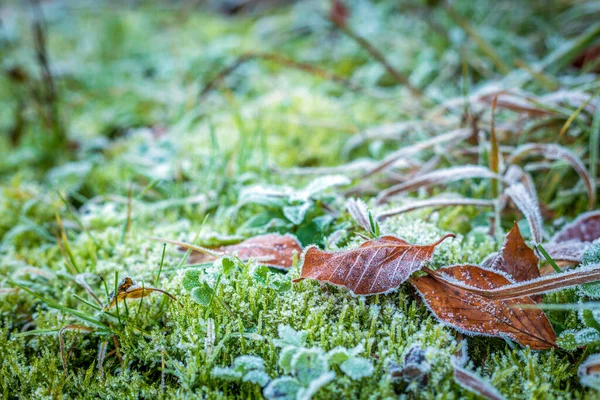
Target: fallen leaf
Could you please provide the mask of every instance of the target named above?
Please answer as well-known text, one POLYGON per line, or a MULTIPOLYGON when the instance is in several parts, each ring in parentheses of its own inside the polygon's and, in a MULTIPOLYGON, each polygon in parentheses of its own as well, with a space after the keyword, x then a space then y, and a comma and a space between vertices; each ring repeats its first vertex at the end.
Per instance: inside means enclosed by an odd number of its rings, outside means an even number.
POLYGON ((540 272, 538 266, 538 258, 532 249, 527 246, 521 234, 518 226, 515 221, 512 229, 507 235, 501 250, 491 262, 491 269, 507 273, 515 282, 520 282, 532 280, 540 277, 540 272))
POLYGON ((528 297, 523 297, 517 300, 513 299, 507 299, 493 300, 474 293, 467 288, 448 284, 448 281, 462 283, 470 287, 488 290, 501 288, 512 283, 508 278, 496 272, 473 265, 458 265, 445 268, 436 272, 428 271, 430 275, 412 279, 411 282, 421 295, 424 301, 435 315, 443 322, 457 329, 473 334, 500 337, 506 336, 525 346, 529 346, 535 350, 547 349, 555 347, 556 336, 551 325, 542 310, 535 307, 535 301, 528 297), (524 309, 515 307, 522 304, 529 305, 533 307, 524 309))
POLYGON ((581 262, 584 252, 592 242, 600 237, 600 211, 596 210, 582 214, 573 221, 565 226, 558 232, 553 237, 550 242, 544 245, 544 247, 552 258, 557 261, 581 262))
POLYGON ((456 237, 452 234, 447 234, 436 242, 430 245, 415 245, 393 236, 385 236, 364 242, 359 248, 334 253, 319 250, 315 247, 309 247, 304 257, 301 276, 295 282, 308 278, 326 282, 348 288, 351 292, 357 295, 368 295, 384 293, 396 288, 407 279, 414 272, 420 270, 425 262, 431 260, 435 247, 448 237, 456 237))
POLYGON ((153 292, 159 292, 164 294, 174 300, 178 300, 174 296, 164 290, 148 286, 144 286, 143 284, 138 284, 129 277, 125 277, 118 285, 116 295, 113 291, 110 296, 110 301, 109 305, 105 306, 105 310, 109 309, 116 305, 117 302, 127 299, 139 299, 144 297, 153 292))
POLYGON ((555 274, 541 277, 530 281, 508 284, 504 286, 491 289, 486 289, 477 287, 456 279, 449 278, 442 273, 445 270, 433 271, 425 266, 421 269, 436 279, 442 281, 447 285, 466 290, 471 293, 484 297, 491 300, 505 300, 531 296, 546 293, 579 285, 600 281, 600 263, 591 263, 579 268, 559 274, 555 274))
POLYGON ((302 253, 302 247, 295 237, 290 235, 270 234, 266 234, 251 238, 236 244, 211 248, 209 249, 177 241, 158 239, 166 242, 179 245, 180 249, 193 250, 187 263, 199 263, 211 261, 225 255, 237 255, 240 259, 245 260, 253 259, 264 265, 273 267, 286 269, 292 267, 294 258, 294 251, 299 255, 302 253))

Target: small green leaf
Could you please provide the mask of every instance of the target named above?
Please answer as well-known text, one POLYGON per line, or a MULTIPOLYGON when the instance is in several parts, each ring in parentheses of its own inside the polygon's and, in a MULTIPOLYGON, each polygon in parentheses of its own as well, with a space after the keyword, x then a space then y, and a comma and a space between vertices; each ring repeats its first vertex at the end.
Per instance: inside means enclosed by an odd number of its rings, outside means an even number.
POLYGON ((236 264, 234 260, 229 257, 223 257, 221 260, 221 268, 223 272, 225 275, 229 275, 231 272, 235 270, 235 268, 236 264))
POLYGON ((304 221, 306 214, 310 208, 312 204, 309 202, 305 202, 299 205, 289 206, 283 207, 283 213, 286 218, 295 225, 300 225, 304 221))
POLYGON ((209 305, 213 296, 214 291, 206 282, 202 282, 199 286, 193 288, 191 292, 191 297, 197 302, 202 305, 207 306, 209 305))
POLYGON ((291 362, 293 357, 296 353, 297 352, 297 348, 293 346, 286 346, 280 351, 279 358, 279 364, 282 369, 287 373, 291 373, 291 362))
POLYGON ((334 379, 335 379, 336 375, 334 372, 330 371, 321 375, 315 379, 312 380, 307 387, 300 389, 297 395, 297 400, 309 400, 313 397, 315 393, 334 379))
POLYGON ((269 375, 268 375, 263 371, 254 370, 248 372, 243 376, 242 381, 244 382, 248 382, 257 384, 261 386, 262 387, 266 386, 270 379, 269 375))
POLYGON ((298 392, 300 391, 301 387, 300 383, 297 379, 289 377, 281 377, 273 380, 266 386, 263 392, 264 397, 268 400, 296 400, 298 397, 298 392))
POLYGON ((599 243, 595 243, 589 246, 584 253, 582 259, 582 265, 600 263, 600 241, 599 243))
POLYGON ((573 330, 568 330, 561 333, 557 340, 557 344, 562 348, 568 350, 574 350, 581 347, 594 343, 600 343, 600 332, 593 328, 585 328, 579 331, 573 330))
POLYGON ((182 282, 183 287, 188 291, 193 291, 191 290, 198 286, 200 285, 199 278, 199 272, 201 272, 197 269, 188 269, 185 273, 182 282))
POLYGON ((273 344, 278 347, 284 347, 289 345, 294 346, 303 346, 306 342, 308 334, 306 331, 297 331, 288 325, 280 324, 278 328, 279 339, 274 339, 273 344))
POLYGON ((343 347, 336 347, 327 353, 327 355, 329 362, 333 365, 338 365, 347 360, 350 356, 350 355, 347 349, 343 347))
POLYGON ((600 298, 600 282, 594 282, 592 283, 584 284, 578 287, 578 292, 582 295, 587 296, 591 298, 596 299, 600 298))
POLYGON ((311 381, 315 380, 328 371, 328 366, 327 359, 322 349, 318 348, 307 349, 303 348, 298 350, 292 359, 291 366, 292 374, 297 377, 300 382, 305 386, 309 385, 311 381))
POLYGON ((234 368, 238 371, 247 372, 253 370, 264 371, 264 361, 261 357, 245 355, 246 356, 241 356, 236 358, 234 362, 234 368))
POLYGON ((211 376, 225 380, 230 381, 240 381, 242 378, 242 373, 233 369, 229 367, 214 367, 211 372, 211 376))
POLYGON ((359 380, 365 377, 371 376, 374 372, 374 368, 371 362, 365 358, 361 357, 351 357, 340 365, 340 369, 349 377, 354 380, 359 380))

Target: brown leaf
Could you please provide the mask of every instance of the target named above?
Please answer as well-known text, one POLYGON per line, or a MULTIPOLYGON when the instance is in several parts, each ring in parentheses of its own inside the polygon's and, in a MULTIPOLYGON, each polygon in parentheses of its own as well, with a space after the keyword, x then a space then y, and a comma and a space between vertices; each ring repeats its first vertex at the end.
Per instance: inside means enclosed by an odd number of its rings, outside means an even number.
POLYGON ((428 268, 424 267, 422 269, 437 280, 443 281, 446 285, 466 290, 471 293, 492 300, 506 300, 546 293, 579 285, 600 281, 600 263, 596 263, 558 274, 543 276, 535 280, 510 284, 504 286, 491 289, 480 288, 458 280, 446 277, 441 271, 433 271, 428 268))
POLYGON ((507 235, 503 245, 500 251, 491 263, 491 269, 507 273, 515 282, 520 282, 532 280, 540 277, 540 272, 538 266, 538 258, 535 254, 532 249, 527 246, 521 234, 517 224, 515 222, 512 229, 507 235))
POLYGON ((564 227, 553 237, 552 241, 557 242, 561 242, 574 240, 580 242, 593 242, 595 239, 600 238, 600 211, 597 210, 581 214, 578 218, 564 227))
POLYGON ((583 255, 590 243, 599 238, 600 238, 600 211, 593 211, 582 214, 572 222, 568 224, 555 234, 550 242, 544 245, 544 247, 552 258, 558 261, 581 262, 583 255))
POLYGON ((129 277, 125 277, 118 285, 116 295, 115 292, 111 293, 109 305, 105 307, 105 310, 109 309, 116 305, 117 302, 127 299, 139 299, 144 297, 153 292, 159 292, 164 294, 174 300, 178 300, 174 296, 164 290, 148 286, 144 286, 143 284, 138 284, 129 277))
POLYGON ((396 288, 407 279, 414 272, 420 270, 425 262, 431 260, 435 247, 448 237, 456 237, 452 234, 447 234, 435 243, 428 245, 414 245, 393 236, 385 236, 365 242, 358 248, 334 253, 322 251, 315 247, 310 247, 304 257, 301 276, 295 282, 308 278, 314 279, 345 287, 357 295, 367 295, 384 293, 396 288))
POLYGON ((289 268, 293 265, 294 253, 301 254, 303 249, 296 238, 291 235, 269 234, 254 237, 235 244, 211 248, 207 248, 178 241, 159 238, 151 238, 164 242, 178 245, 180 250, 193 250, 187 262, 192 264, 212 261, 226 255, 235 255, 243 260, 248 260, 252 259, 258 261, 262 264, 272 267, 285 269, 289 268))
MULTIPOLYGON (((217 252, 226 255, 232 255, 236 254, 240 259, 245 260, 254 259, 264 265, 282 268, 292 268, 295 251, 299 256, 302 252, 302 248, 297 239, 290 235, 270 234, 266 234, 251 238, 236 244, 218 247, 211 249, 217 252)), ((198 263, 216 259, 213 255, 197 252, 193 252, 190 256, 188 262, 193 263, 198 263)))
POLYGON ((513 299, 505 300, 493 300, 476 294, 471 290, 455 285, 449 285, 448 281, 462 283, 472 288, 491 290, 503 287, 512 284, 506 277, 496 272, 473 265, 458 265, 445 268, 437 272, 429 271, 430 275, 413 279, 411 281, 433 313, 443 322, 460 330, 475 334, 500 337, 505 336, 514 340, 524 346, 528 345, 535 350, 547 349, 555 347, 556 336, 550 323, 543 312, 538 308, 534 307, 536 303, 530 297, 523 297, 517 300, 513 299), (532 308, 523 309, 516 307, 523 304, 531 305, 532 308), (439 279, 442 274, 444 279, 439 279))

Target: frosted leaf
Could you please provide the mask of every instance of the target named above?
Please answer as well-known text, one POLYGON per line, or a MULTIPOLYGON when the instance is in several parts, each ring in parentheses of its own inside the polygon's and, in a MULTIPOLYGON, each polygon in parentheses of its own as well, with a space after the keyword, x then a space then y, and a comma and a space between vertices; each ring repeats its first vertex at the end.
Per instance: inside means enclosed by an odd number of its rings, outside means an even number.
POLYGON ((346 207, 348 211, 352 217, 358 224, 360 226, 367 231, 371 231, 371 225, 366 204, 360 199, 349 198, 346 202, 346 207))
POLYGON ((557 344, 562 348, 569 350, 574 350, 580 347, 586 346, 590 344, 600 342, 600 332, 593 328, 585 328, 579 331, 573 330, 569 330, 562 332, 557 340, 557 344))
POLYGON ((533 239, 536 244, 541 242, 544 235, 543 222, 539 206, 526 190, 523 184, 518 183, 512 185, 505 190, 505 193, 509 196, 520 211, 521 211, 528 221, 533 239))
POLYGON ((256 383, 262 387, 266 386, 269 381, 270 381, 270 377, 265 372, 256 370, 255 370, 247 372, 243 377, 242 380, 244 382, 256 383))
POLYGON ((334 253, 320 250, 313 246, 308 248, 305 252, 301 274, 294 282, 298 282, 304 279, 314 279, 340 286, 344 286, 356 295, 370 295, 388 292, 397 289, 400 284, 407 280, 410 275, 423 267, 424 263, 431 260, 436 246, 449 237, 456 237, 452 234, 447 234, 436 242, 429 245, 414 245, 394 236, 384 236, 364 242, 360 247, 334 253))
POLYGON ((279 339, 273 339, 273 344, 278 347, 282 347, 290 345, 293 346, 300 346, 305 345, 308 334, 306 331, 297 331, 288 325, 280 324, 278 328, 279 339))
POLYGON ((296 225, 300 225, 304 220, 306 215, 312 204, 309 202, 305 202, 299 205, 289 206, 283 207, 283 213, 286 218, 291 222, 296 225))
POLYGON ((328 360, 330 364, 335 365, 341 364, 343 362, 347 360, 350 356, 349 352, 346 348, 342 347, 336 347, 327 353, 328 360))
POLYGON ((300 382, 296 379, 291 377, 281 377, 273 380, 266 386, 263 392, 264 397, 268 400, 298 400, 298 393, 301 388, 300 382))
POLYGON ((302 201, 306 201, 315 195, 323 192, 330 187, 346 185, 352 182, 348 177, 341 175, 331 175, 317 178, 310 183, 302 190, 294 192, 289 198, 293 201, 299 200, 302 201))
POLYGON ((217 267, 221 269, 225 275, 229 275, 235 268, 235 262, 232 258, 228 257, 223 257, 215 262, 217 267))
POLYGON ((261 357, 245 355, 246 356, 241 356, 236 358, 234 362, 234 366, 236 370, 241 370, 245 372, 248 371, 255 370, 264 371, 264 361, 261 357))
POLYGON ((225 380, 232 381, 240 381, 242 377, 242 373, 232 368, 228 367, 214 367, 211 372, 211 376, 225 380))
POLYGON ((279 364, 282 369, 287 373, 291 373, 291 362, 293 357, 296 353, 298 349, 294 346, 285 346, 281 351, 279 355, 279 364))
POLYGON ((238 209, 247 204, 259 204, 265 206, 280 208, 286 205, 287 199, 293 191, 294 189, 287 187, 255 185, 253 186, 247 186, 242 189, 238 198, 237 208, 238 209))
POLYGON ((358 345, 351 349, 348 349, 348 353, 352 356, 356 356, 364 351, 365 349, 362 343, 358 344, 358 345))
POLYGON ((600 390, 600 354, 593 354, 586 359, 578 368, 578 375, 580 379, 580 383, 584 386, 592 388, 596 390, 600 390))
POLYGON ((591 264, 596 263, 600 263, 600 243, 595 243, 590 246, 587 249, 583 255, 582 262, 583 265, 591 264))
POLYGON ((297 397, 298 400, 310 400, 315 393, 334 379, 335 379, 336 375, 334 372, 328 372, 323 374, 309 383, 308 387, 303 388, 299 390, 297 397))
POLYGON ((208 306, 210 303, 214 293, 214 291, 206 282, 202 282, 199 286, 193 288, 190 294, 193 299, 198 303, 204 306, 208 306))
POLYGON ((200 285, 199 278, 199 270, 197 269, 188 269, 185 273, 184 278, 183 276, 182 284, 185 289, 189 291, 200 285))
POLYGON ((293 375, 297 377, 300 382, 304 385, 308 385, 312 380, 316 379, 325 373, 328 369, 327 359, 322 349, 316 348, 312 348, 310 349, 299 349, 292 358, 291 363, 291 370, 293 375))
POLYGON ((349 377, 354 380, 359 380, 365 377, 371 376, 374 372, 374 368, 372 364, 368 359, 361 357, 352 357, 340 364, 340 369, 349 377))
POLYGON ((596 283, 591 283, 582 285, 577 288, 580 295, 587 296, 594 299, 600 299, 600 282, 594 282, 596 283))

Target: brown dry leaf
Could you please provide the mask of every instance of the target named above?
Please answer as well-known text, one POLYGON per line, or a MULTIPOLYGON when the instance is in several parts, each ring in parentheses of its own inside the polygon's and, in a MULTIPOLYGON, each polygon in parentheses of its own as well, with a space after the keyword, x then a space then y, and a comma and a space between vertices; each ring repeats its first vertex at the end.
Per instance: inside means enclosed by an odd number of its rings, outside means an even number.
POLYGON ((592 242, 600 237, 600 211, 593 211, 582 214, 572 222, 568 224, 555 234, 550 242, 544 245, 550 256, 556 261, 581 262, 584 253, 587 248, 592 242))
POLYGON ((111 293, 109 306, 105 306, 105 310, 109 309, 116 305, 117 302, 127 299, 139 299, 144 297, 153 292, 159 292, 164 294, 174 300, 178 300, 174 296, 164 290, 148 286, 144 286, 143 284, 138 284, 129 277, 125 277, 119 284, 117 288, 117 293, 111 293))
POLYGON ((237 255, 240 259, 245 260, 254 259, 264 265, 286 269, 292 267, 294 258, 294 251, 299 255, 302 253, 302 247, 295 237, 290 235, 270 234, 264 234, 248 239, 236 244, 211 248, 209 253, 205 251, 201 248, 183 243, 177 242, 183 249, 192 249, 193 251, 188 260, 189 263, 200 263, 214 260, 220 256, 225 255, 237 255))
POLYGON ((556 242, 572 241, 573 240, 581 242, 593 242, 595 239, 600 238, 600 211, 587 212, 582 214, 572 222, 567 225, 553 237, 553 241, 556 242))
POLYGON ((503 287, 512 284, 506 277, 496 272, 473 265, 458 265, 442 269, 436 272, 428 271, 430 275, 410 280, 433 313, 443 322, 458 329, 468 333, 499 337, 506 336, 516 341, 524 346, 528 345, 535 350, 549 349, 555 347, 556 336, 551 325, 542 310, 536 307, 535 301, 528 297, 523 297, 517 300, 513 299, 492 300, 474 293, 469 289, 455 285, 449 285, 448 281, 462 283, 472 288, 491 290, 503 287), (529 304, 532 308, 522 309, 515 306, 529 304))
POLYGON ((512 229, 507 235, 503 245, 500 251, 491 263, 491 268, 494 270, 505 272, 516 282, 522 282, 532 280, 540 277, 540 272, 538 266, 538 258, 535 254, 532 249, 527 246, 521 234, 516 221, 512 229))
POLYGON ((393 236, 385 236, 364 242, 359 248, 333 253, 320 250, 315 247, 310 247, 304 257, 301 276, 295 282, 308 278, 326 282, 348 288, 351 292, 357 295, 368 295, 384 293, 396 288, 407 279, 414 272, 420 270, 425 262, 431 260, 435 247, 448 237, 456 237, 452 234, 447 234, 435 243, 428 245, 415 245, 393 236))

